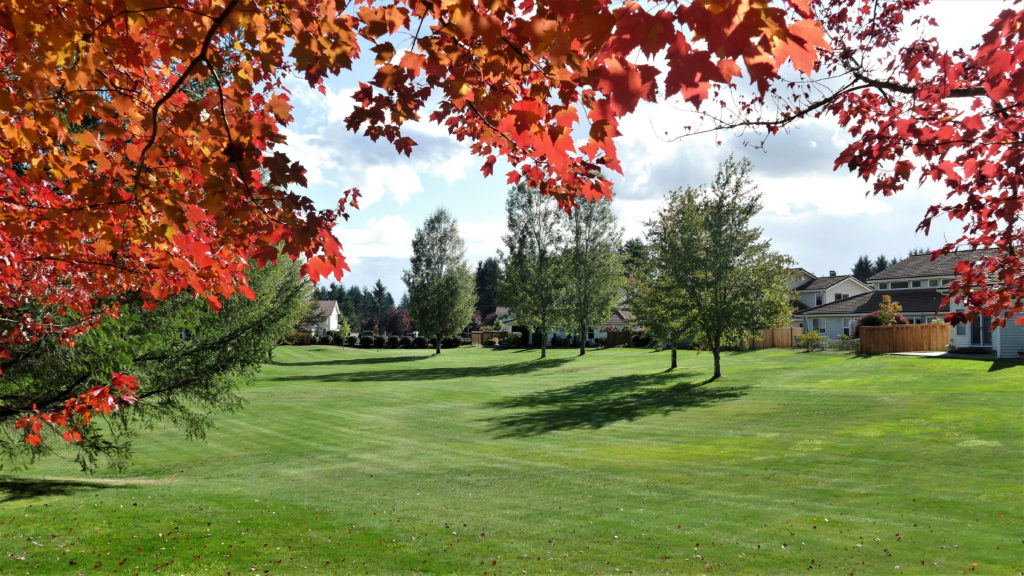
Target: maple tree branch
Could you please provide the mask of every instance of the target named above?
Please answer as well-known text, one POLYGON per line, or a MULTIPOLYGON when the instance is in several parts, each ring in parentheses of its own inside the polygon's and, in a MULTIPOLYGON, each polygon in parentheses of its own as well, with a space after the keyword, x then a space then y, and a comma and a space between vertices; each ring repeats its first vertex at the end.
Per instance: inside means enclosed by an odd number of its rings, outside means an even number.
POLYGON ((174 94, 178 92, 200 64, 206 62, 207 53, 216 33, 239 4, 241 0, 230 0, 220 15, 214 19, 201 44, 200 52, 190 62, 188 66, 182 73, 171 87, 154 105, 151 112, 152 126, 150 137, 140 154, 137 169, 133 179, 133 190, 138 190, 140 184, 146 156, 157 140, 160 109, 174 94))

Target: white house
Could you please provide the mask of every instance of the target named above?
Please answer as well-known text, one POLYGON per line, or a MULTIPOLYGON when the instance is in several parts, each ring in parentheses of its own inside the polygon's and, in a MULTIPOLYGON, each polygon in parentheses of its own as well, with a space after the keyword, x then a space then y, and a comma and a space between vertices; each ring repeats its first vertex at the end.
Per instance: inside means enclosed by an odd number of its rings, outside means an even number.
MULTIPOLYGON (((926 323, 936 318, 942 320, 950 309, 941 304, 954 277, 953 268, 960 261, 975 262, 988 252, 980 250, 941 255, 932 261, 930 254, 911 256, 870 277, 867 282, 874 291, 812 307, 802 312, 805 330, 815 330, 830 338, 838 338, 839 334, 851 334, 857 319, 866 314, 877 311, 883 295, 888 295, 903 307, 902 315, 913 323, 926 323)), ((991 330, 991 318, 977 318, 969 325, 959 325, 953 329, 951 345, 956 348, 991 349, 999 358, 1014 358, 1024 351, 1024 326, 1012 321, 1005 326, 991 330)), ((954 305, 954 310, 964 308, 954 305)))
POLYGON ((340 312, 337 301, 331 300, 327 301, 318 301, 318 308, 316 313, 317 323, 312 326, 311 333, 315 336, 320 336, 330 331, 334 331, 338 330, 339 324, 339 314, 340 312))

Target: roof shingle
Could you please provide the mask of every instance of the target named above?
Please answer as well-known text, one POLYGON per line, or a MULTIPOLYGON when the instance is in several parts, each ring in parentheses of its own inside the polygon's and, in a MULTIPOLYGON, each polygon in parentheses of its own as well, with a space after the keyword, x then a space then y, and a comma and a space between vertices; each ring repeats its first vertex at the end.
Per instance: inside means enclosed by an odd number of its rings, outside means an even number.
POLYGON ((888 295, 902 306, 904 316, 924 314, 931 314, 948 312, 948 306, 942 307, 943 294, 933 289, 919 290, 878 291, 860 294, 841 300, 810 308, 801 312, 809 316, 818 315, 862 315, 874 312, 878 310, 883 296, 888 295))
POLYGON ((924 254, 911 256, 887 268, 868 278, 870 282, 898 279, 911 278, 952 276, 955 265, 961 261, 973 263, 985 256, 994 254, 995 250, 974 250, 940 255, 932 261, 931 254, 924 254))

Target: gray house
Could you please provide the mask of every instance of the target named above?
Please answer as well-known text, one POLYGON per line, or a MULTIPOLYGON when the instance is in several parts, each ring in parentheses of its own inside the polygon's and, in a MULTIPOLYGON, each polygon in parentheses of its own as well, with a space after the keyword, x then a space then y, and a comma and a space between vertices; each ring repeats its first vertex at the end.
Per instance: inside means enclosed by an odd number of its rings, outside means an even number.
MULTIPOLYGON (((942 320, 951 309, 941 305, 954 276, 953 269, 960 261, 974 262, 985 255, 987 251, 968 251, 941 255, 932 261, 930 254, 911 256, 870 277, 867 281, 874 291, 812 307, 797 313, 802 316, 805 331, 815 330, 831 339, 838 338, 840 334, 851 334, 857 319, 866 314, 876 311, 884 295, 888 295, 903 307, 902 314, 913 323, 927 323, 936 318, 942 320)), ((977 318, 969 325, 959 325, 953 329, 951 344, 956 348, 991 349, 999 358, 1012 358, 1024 351, 1024 326, 1012 321, 1005 326, 991 330, 991 318, 977 318)), ((953 311, 964 310, 964 306, 953 304, 953 311)))

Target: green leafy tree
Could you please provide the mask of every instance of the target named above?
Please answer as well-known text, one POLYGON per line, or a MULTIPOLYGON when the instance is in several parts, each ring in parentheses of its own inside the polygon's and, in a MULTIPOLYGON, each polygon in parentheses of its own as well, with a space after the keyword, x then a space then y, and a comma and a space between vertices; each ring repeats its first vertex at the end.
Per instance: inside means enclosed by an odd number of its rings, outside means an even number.
POLYGON ((403 280, 407 286, 410 306, 409 311, 412 322, 421 333, 435 337, 435 354, 441 354, 441 338, 456 334, 472 320, 475 298, 473 276, 464 258, 465 250, 464 242, 459 235, 456 222, 446 210, 438 209, 426 219, 422 228, 417 230, 412 243, 413 253, 410 262, 410 269, 403 272, 403 280))
POLYGON ((626 297, 632 311, 640 323, 649 330, 652 337, 658 341, 669 346, 671 350, 670 370, 677 368, 677 347, 679 342, 685 338, 692 323, 689 312, 672 277, 666 273, 665 263, 660 260, 661 254, 653 254, 643 243, 637 242, 634 246, 634 258, 628 274, 626 297))
POLYGON ((873 268, 872 275, 880 272, 884 270, 896 262, 891 262, 883 255, 879 255, 875 260, 873 264, 873 268))
MULTIPOLYGON (((124 305, 120 318, 108 319, 77 339, 73 347, 60 344, 53 336, 14 347, 11 358, 4 361, 0 378, 0 451, 13 460, 33 459, 45 453, 48 442, 33 448, 11 424, 35 406, 41 413, 59 413, 67 399, 108 383, 112 372, 127 373, 138 379, 137 401, 132 409, 93 414, 92 420, 104 419, 107 426, 86 426, 72 417, 64 431, 81 436, 68 447, 83 468, 94 468, 102 457, 114 468, 122 468, 130 452, 133 429, 166 420, 182 428, 189 438, 203 437, 215 412, 239 408, 243 401, 236 393, 238 385, 256 374, 278 342, 309 314, 314 304, 312 284, 300 274, 301 263, 283 257, 275 264, 250 268, 247 275, 255 300, 237 294, 226 300, 219 314, 209 308, 206 301, 185 293, 168 299, 150 311, 138 300, 124 305)), ((44 426, 39 434, 59 436, 63 428, 44 426)))
POLYGON ((693 338, 711 350, 714 360, 714 379, 721 376, 720 354, 724 343, 739 340, 751 333, 786 324, 791 314, 791 292, 785 284, 791 275, 792 259, 771 250, 770 242, 761 238, 761 229, 751 226, 750 221, 761 209, 760 199, 750 175, 751 163, 745 159, 736 161, 731 155, 719 167, 710 186, 670 192, 656 219, 648 223, 650 243, 668 283, 678 291, 678 312, 690 314, 693 338))
POLYGON ((566 228, 564 252, 561 259, 565 289, 561 300, 563 317, 567 326, 579 332, 579 356, 586 355, 585 337, 589 328, 596 322, 603 322, 608 318, 614 304, 623 294, 623 268, 620 256, 621 242, 621 232, 609 198, 595 201, 581 201, 565 219, 566 228))
POLYGON ((644 258, 647 253, 647 248, 641 238, 632 238, 625 241, 621 246, 619 252, 622 263, 624 275, 628 278, 636 267, 643 263, 639 260, 644 258))
POLYGON ((541 334, 541 358, 546 358, 547 336, 552 327, 560 324, 559 308, 564 286, 562 274, 561 257, 564 241, 558 208, 554 200, 523 184, 510 189, 506 202, 507 222, 509 233, 503 238, 507 252, 501 254, 504 273, 498 285, 499 298, 516 314, 516 322, 541 334))

